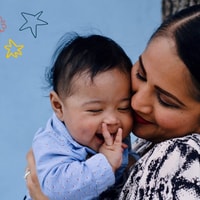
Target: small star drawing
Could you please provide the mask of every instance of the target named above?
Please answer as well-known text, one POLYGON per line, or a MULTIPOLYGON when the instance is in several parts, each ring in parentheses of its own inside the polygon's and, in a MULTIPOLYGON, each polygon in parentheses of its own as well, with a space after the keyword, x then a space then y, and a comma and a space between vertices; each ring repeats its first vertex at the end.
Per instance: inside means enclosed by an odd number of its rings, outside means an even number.
POLYGON ((48 23, 43 20, 40 19, 41 14, 42 16, 43 11, 42 11, 38 12, 38 13, 34 15, 29 13, 22 12, 21 14, 25 20, 26 22, 21 26, 19 30, 22 31, 29 28, 30 29, 32 34, 34 37, 35 39, 37 36, 37 27, 40 26, 47 25, 48 23))
POLYGON ((11 56, 15 58, 17 58, 17 57, 22 55, 22 48, 24 48, 24 45, 18 45, 11 39, 10 38, 8 42, 9 44, 4 46, 4 47, 7 51, 6 58, 10 58, 11 56), (16 50, 17 51, 12 51, 12 50, 16 50))

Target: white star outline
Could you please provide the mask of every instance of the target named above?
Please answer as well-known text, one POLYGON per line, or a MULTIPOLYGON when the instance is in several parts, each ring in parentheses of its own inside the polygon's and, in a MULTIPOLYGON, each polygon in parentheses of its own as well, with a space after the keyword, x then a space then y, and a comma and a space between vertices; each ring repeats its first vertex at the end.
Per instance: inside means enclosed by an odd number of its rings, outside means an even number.
POLYGON ((34 15, 35 14, 33 14, 22 12, 21 14, 25 20, 26 22, 18 29, 21 31, 22 31, 29 28, 30 29, 32 34, 34 37, 35 39, 37 36, 37 27, 40 26, 46 25, 49 24, 45 21, 41 19, 40 18, 41 14, 42 16, 43 11, 41 11, 34 15))

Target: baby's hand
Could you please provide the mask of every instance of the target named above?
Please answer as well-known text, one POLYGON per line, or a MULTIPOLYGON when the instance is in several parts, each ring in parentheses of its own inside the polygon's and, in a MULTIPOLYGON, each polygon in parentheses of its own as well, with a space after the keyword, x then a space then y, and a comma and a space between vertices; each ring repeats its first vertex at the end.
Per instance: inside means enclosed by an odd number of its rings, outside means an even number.
POLYGON ((104 122, 102 125, 102 133, 104 137, 105 141, 101 147, 100 146, 99 152, 105 155, 105 156, 112 167, 114 173, 120 166, 121 166, 123 154, 123 150, 128 146, 123 143, 122 142, 122 129, 120 128, 118 128, 118 130, 116 134, 115 138, 111 135, 107 128, 107 126, 104 122))

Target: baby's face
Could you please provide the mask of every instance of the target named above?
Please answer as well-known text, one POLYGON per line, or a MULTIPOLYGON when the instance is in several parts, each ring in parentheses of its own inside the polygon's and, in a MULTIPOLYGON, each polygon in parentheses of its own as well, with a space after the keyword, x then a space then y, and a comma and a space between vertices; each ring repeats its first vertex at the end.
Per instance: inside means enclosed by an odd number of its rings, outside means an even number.
POLYGON ((131 108, 130 103, 131 98, 130 77, 121 72, 117 69, 113 69, 96 75, 92 82, 88 74, 83 74, 75 78, 72 84, 73 91, 71 96, 67 97, 63 100, 63 120, 69 131, 71 135, 77 142, 94 150, 98 152, 100 147, 104 141, 104 139, 102 136, 102 122, 106 123, 109 131, 114 137, 119 127, 123 129, 123 139, 131 132, 133 123, 132 112, 131 108))

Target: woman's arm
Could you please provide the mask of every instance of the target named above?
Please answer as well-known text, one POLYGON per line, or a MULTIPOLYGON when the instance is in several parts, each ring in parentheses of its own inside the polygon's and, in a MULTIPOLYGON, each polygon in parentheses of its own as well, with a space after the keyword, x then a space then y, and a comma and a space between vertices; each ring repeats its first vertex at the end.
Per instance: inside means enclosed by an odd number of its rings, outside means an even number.
POLYGON ((32 150, 30 150, 27 154, 26 158, 27 160, 27 169, 31 170, 30 171, 30 173, 26 178, 26 185, 28 189, 30 195, 33 200, 48 200, 48 197, 45 196, 41 190, 41 189, 37 175, 36 170, 35 161, 34 156, 32 150))

